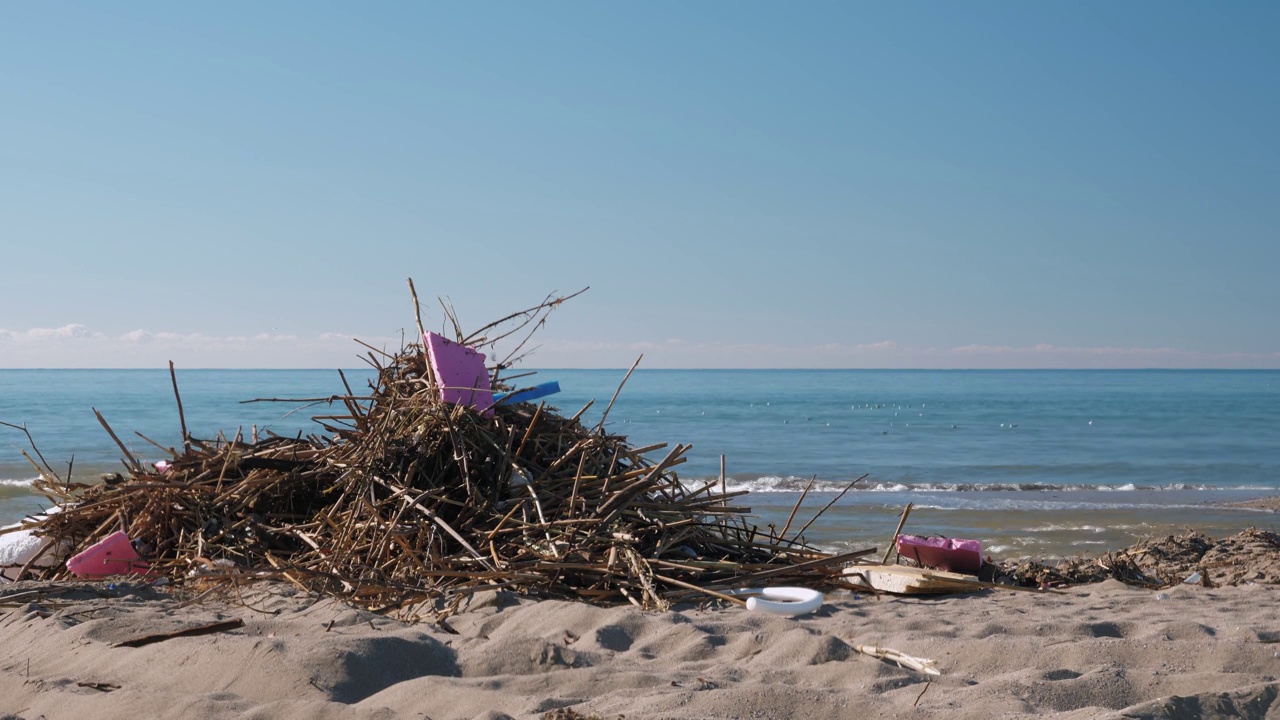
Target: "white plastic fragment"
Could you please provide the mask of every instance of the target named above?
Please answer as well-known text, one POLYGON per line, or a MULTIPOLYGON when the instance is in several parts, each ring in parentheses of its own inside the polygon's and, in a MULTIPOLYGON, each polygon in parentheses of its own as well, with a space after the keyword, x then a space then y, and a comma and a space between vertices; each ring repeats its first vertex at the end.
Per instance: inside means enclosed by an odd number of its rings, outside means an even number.
POLYGON ((728 593, 736 595, 751 594, 747 601, 747 610, 788 617, 793 617, 814 612, 822 606, 824 599, 821 593, 810 588, 792 587, 771 587, 755 589, 741 589, 728 593))

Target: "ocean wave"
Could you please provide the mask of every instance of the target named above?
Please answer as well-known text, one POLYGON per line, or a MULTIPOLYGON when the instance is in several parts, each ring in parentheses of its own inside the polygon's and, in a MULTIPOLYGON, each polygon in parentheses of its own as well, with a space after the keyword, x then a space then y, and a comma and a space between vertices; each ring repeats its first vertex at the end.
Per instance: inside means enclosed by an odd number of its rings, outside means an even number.
POLYGON ((38 478, 29 478, 25 479, 17 478, 0 478, 0 498, 21 497, 33 494, 32 483, 38 478))
MULTIPOLYGON (((1280 488, 1260 485, 1225 485, 1181 483, 1155 484, 1122 483, 1118 484, 1056 483, 1031 482, 1019 483, 998 482, 946 483, 927 482, 865 481, 853 488, 852 492, 895 493, 1033 492, 1047 493, 1058 492, 1149 492, 1174 491, 1216 491, 1275 492, 1280 488)), ((850 481, 814 480, 809 477, 767 475, 755 478, 726 478, 726 487, 731 492, 745 490, 758 493, 785 492, 801 492, 812 482, 811 492, 822 493, 843 491, 850 481)), ((684 480, 685 485, 692 489, 702 488, 718 478, 703 477, 684 480)))
POLYGON ((1040 533, 1084 532, 1098 534, 1111 531, 1139 530, 1151 527, 1150 523, 1126 524, 1112 524, 1105 526, 1086 524, 1068 524, 1050 523, 1043 525, 1023 528, 1022 532, 1040 533))
POLYGON ((1087 524, 1076 525, 1066 524, 1050 524, 1041 526, 1024 528, 1023 532, 1082 532, 1101 533, 1105 532, 1109 529, 1121 529, 1121 526, 1114 526, 1104 527, 1087 524))

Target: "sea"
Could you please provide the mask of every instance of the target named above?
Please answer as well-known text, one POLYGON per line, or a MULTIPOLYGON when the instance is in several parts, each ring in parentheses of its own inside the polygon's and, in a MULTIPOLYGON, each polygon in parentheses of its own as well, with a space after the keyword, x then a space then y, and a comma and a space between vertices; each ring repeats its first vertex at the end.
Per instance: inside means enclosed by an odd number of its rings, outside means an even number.
MULTIPOLYGON (((986 554, 998 559, 1101 553, 1146 538, 1196 529, 1217 535, 1252 527, 1280 530, 1280 515, 1229 504, 1280 493, 1280 371, 1062 370, 937 371, 857 370, 639 370, 625 382, 604 426, 640 446, 663 442, 693 444, 678 476, 691 488, 718 481, 724 456, 728 491, 750 491, 732 503, 751 508, 754 522, 777 533, 805 528, 805 540, 825 550, 886 549, 906 505, 912 505, 903 533, 981 540, 986 554)), ((0 370, 0 421, 20 427, 0 426, 0 524, 15 522, 50 505, 31 486, 41 456, 60 473, 84 481, 122 469, 121 451, 94 413, 100 414, 134 455, 155 461, 165 456, 157 447, 181 444, 179 416, 169 370, 0 370)), ((346 392, 337 370, 182 370, 176 377, 190 433, 201 438, 271 432, 286 435, 324 433, 310 417, 331 413, 329 398, 346 392)), ((563 390, 546 401, 570 416, 590 404, 582 419, 595 424, 624 379, 623 370, 542 370, 518 381, 521 386, 556 380, 563 390)), ((369 371, 347 370, 344 378, 358 393, 370 381, 369 371)))

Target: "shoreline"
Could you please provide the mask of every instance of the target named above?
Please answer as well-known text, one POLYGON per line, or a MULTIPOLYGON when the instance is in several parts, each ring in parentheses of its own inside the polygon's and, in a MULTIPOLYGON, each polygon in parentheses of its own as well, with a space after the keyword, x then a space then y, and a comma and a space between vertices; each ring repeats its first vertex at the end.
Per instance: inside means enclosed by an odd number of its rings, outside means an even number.
POLYGON ((1226 503, 1222 506, 1228 507, 1254 510, 1271 513, 1280 512, 1280 496, 1265 496, 1256 499, 1226 503))
MULTIPOLYGON (((1035 492, 932 493, 924 492, 848 494, 843 502, 831 508, 805 533, 807 538, 826 551, 837 554, 874 546, 883 550, 906 503, 916 504, 903 533, 977 539, 983 543, 983 554, 997 561, 1028 560, 1046 562, 1120 550, 1145 539, 1167 537, 1193 528, 1214 537, 1230 535, 1249 528, 1280 531, 1280 495, 1249 491, 1240 499, 1219 499, 1214 491, 1201 500, 1206 491, 1185 491, 1081 493, 1035 492), (1099 502, 1134 501, 1130 505, 1106 506, 1099 502)), ((799 492, 753 492, 744 504, 753 508, 754 521, 764 530, 771 523, 782 528, 799 497, 799 492)), ((39 512, 50 504, 35 492, 0 496, 0 526, 20 522, 24 515, 39 512)), ((812 492, 796 516, 802 522, 824 505, 831 494, 812 492)))

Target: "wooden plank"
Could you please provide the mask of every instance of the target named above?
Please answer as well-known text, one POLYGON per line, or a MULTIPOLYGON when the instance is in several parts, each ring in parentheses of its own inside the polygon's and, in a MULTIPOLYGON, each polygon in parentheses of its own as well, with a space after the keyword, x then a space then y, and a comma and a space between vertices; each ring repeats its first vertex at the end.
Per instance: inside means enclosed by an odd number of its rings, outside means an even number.
POLYGON ((880 591, 902 594, 937 594, 971 592, 988 589, 1041 593, 1055 592, 1012 585, 1003 585, 982 581, 973 576, 959 573, 897 565, 855 565, 844 569, 844 577, 855 584, 868 585, 880 591))
POLYGON ((919 569, 902 566, 878 565, 855 565, 844 569, 843 574, 845 579, 855 584, 863 585, 882 592, 913 595, 922 594, 939 594, 973 592, 983 588, 965 580, 963 576, 954 573, 932 572, 927 573, 919 569))

